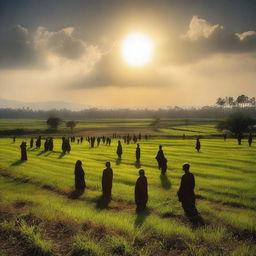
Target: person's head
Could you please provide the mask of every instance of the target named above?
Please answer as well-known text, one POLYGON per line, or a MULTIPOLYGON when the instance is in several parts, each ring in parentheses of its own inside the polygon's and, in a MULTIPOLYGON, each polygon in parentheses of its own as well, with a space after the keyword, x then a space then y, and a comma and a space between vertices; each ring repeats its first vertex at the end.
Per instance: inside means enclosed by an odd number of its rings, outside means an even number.
POLYGON ((81 160, 77 160, 75 167, 77 168, 82 166, 82 161, 81 160))
POLYGON ((118 140, 118 144, 121 144, 121 142, 122 141, 118 140))
POLYGON ((107 168, 110 168, 111 165, 109 161, 107 161, 105 165, 106 165, 107 168))
POLYGON ((139 146, 141 145, 137 144, 137 148, 141 147, 139 146))
POLYGON ((145 171, 142 169, 139 170, 139 175, 142 176, 146 175, 145 174, 145 171))
POLYGON ((188 163, 185 163, 185 165, 184 163, 182 167, 183 171, 188 172, 189 172, 190 166, 188 163))
POLYGON ((163 149, 162 148, 162 145, 159 145, 159 150, 163 149))

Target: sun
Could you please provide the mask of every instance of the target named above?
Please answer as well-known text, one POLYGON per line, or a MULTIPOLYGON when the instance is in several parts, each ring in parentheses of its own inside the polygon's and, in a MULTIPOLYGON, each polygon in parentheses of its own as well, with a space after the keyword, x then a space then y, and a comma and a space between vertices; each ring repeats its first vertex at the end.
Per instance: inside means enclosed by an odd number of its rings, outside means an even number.
POLYGON ((150 37, 142 33, 135 33, 128 35, 124 40, 121 48, 122 52, 122 55, 124 59, 129 65, 136 66, 142 66, 150 62, 152 58, 153 50, 154 46, 153 42, 150 37))

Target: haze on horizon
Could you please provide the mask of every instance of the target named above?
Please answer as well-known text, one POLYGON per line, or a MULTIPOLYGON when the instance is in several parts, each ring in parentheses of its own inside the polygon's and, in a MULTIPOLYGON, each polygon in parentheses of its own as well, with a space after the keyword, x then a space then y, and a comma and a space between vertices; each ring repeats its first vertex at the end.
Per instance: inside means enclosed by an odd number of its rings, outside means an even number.
POLYGON ((59 101, 96 106, 116 107, 193 106, 212 105, 219 96, 237 96, 241 94, 256 96, 256 2, 239 0, 227 1, 195 0, 197 1, 173 0, 100 1, 62 0, 51 1, 27 0, 7 1, 0 0, 0 98, 28 102, 59 101), (139 34, 139 42, 143 41, 139 51, 134 53, 132 43, 125 44, 125 40, 139 34), (126 53, 122 46, 126 44, 126 53))

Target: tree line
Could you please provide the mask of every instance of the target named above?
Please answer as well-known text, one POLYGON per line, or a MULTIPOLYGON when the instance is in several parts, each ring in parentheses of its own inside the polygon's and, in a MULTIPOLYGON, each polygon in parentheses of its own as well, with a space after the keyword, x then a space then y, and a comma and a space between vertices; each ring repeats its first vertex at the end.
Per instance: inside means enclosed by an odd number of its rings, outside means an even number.
POLYGON ((242 108, 247 107, 256 107, 256 98, 254 97, 250 97, 243 94, 241 95, 239 95, 235 100, 235 98, 231 96, 227 96, 223 98, 221 97, 217 98, 216 102, 216 106, 217 105, 221 107, 238 107, 242 108))

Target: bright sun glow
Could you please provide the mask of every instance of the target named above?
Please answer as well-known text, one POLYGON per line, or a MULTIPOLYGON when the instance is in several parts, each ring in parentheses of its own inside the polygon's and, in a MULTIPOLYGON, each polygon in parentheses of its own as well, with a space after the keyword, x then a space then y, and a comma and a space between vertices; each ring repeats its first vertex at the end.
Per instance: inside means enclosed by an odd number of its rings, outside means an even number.
POLYGON ((150 38, 145 35, 141 33, 133 33, 126 37, 123 42, 122 47, 122 54, 125 61, 129 64, 133 66, 141 66, 146 64, 150 61, 152 57, 153 47, 153 42, 150 38))

